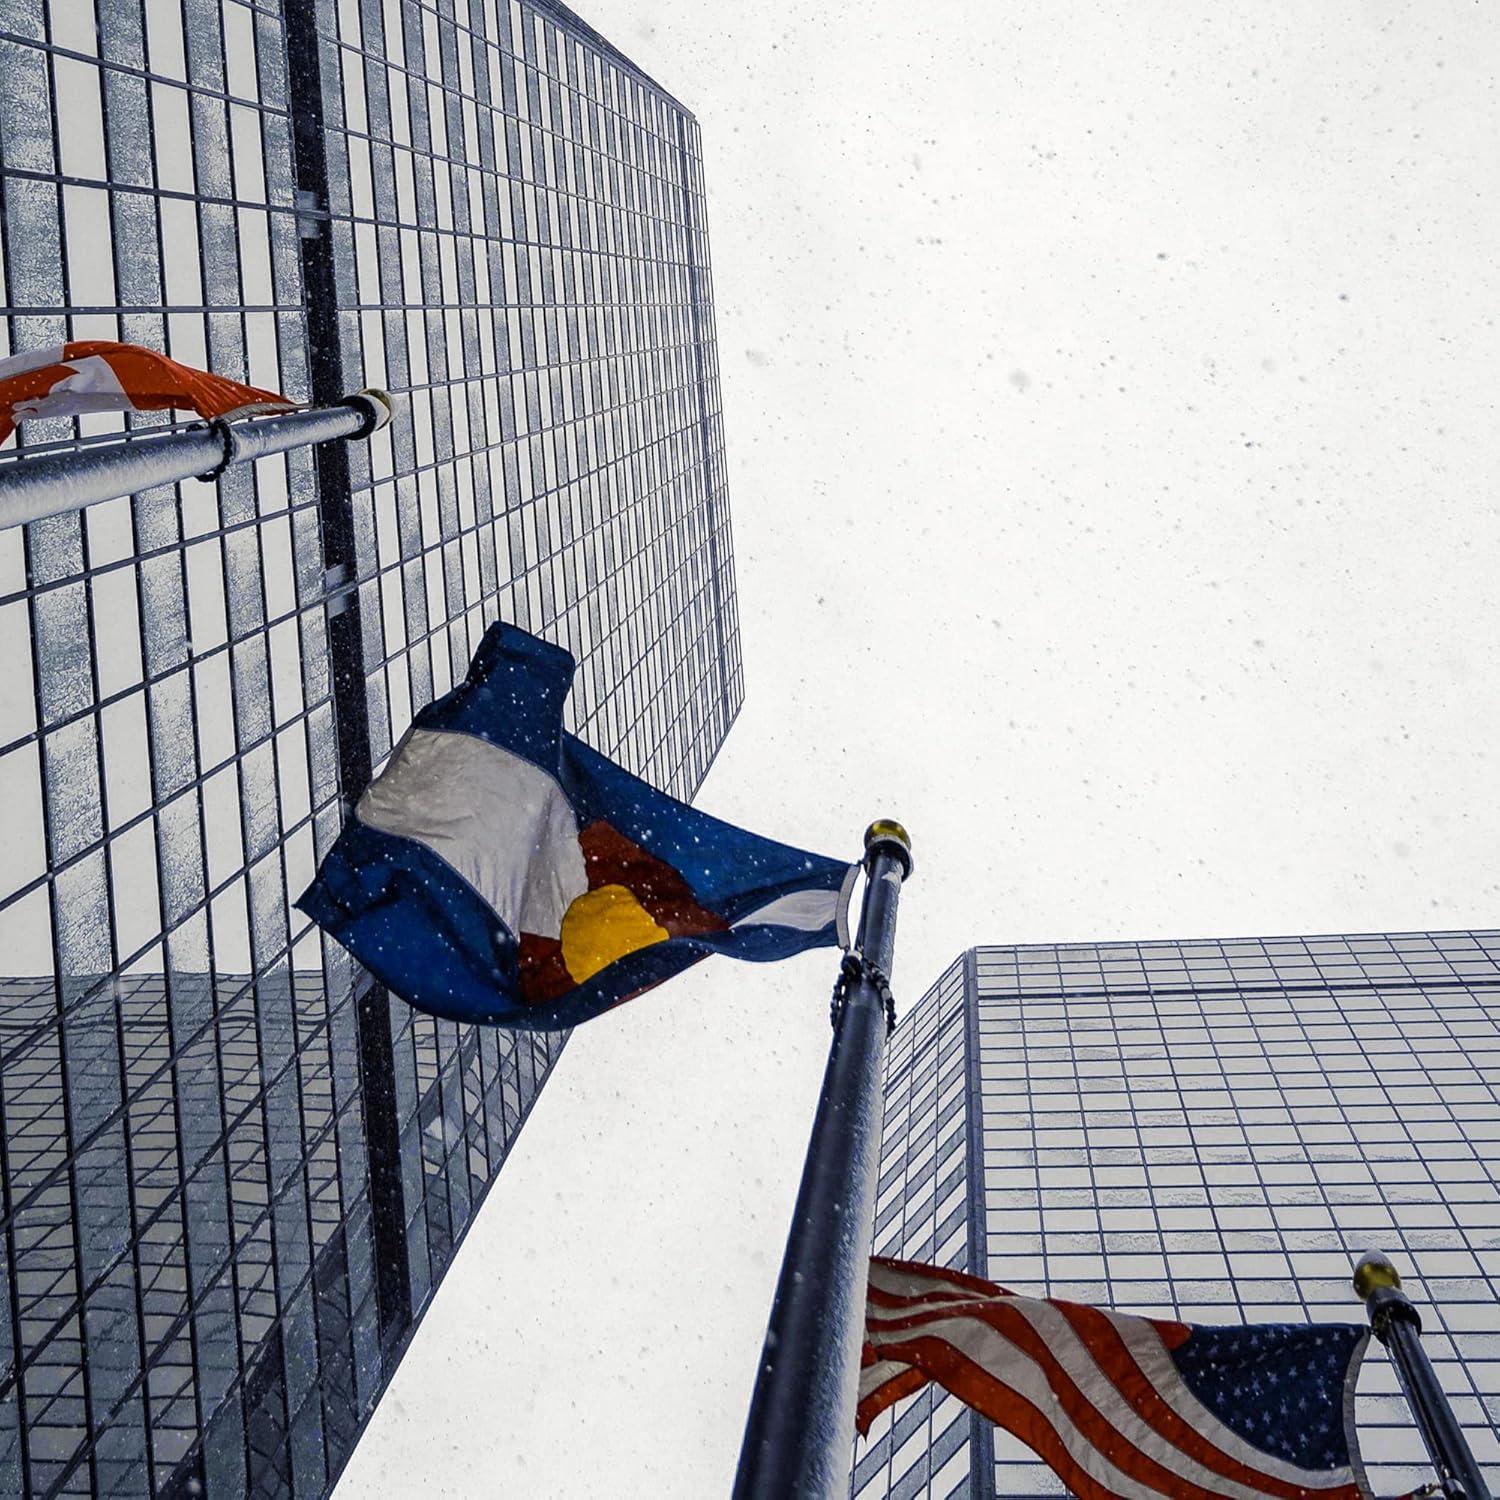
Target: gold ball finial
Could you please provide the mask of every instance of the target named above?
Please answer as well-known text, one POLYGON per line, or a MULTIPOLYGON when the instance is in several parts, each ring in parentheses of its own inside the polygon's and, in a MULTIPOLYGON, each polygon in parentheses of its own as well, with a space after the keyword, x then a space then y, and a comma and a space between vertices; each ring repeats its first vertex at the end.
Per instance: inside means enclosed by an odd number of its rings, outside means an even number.
POLYGON ((864 845, 868 850, 875 841, 885 839, 893 839, 899 842, 909 851, 911 847, 910 838, 904 826, 894 819, 877 819, 869 825, 864 836, 864 845))
POLYGON ((1371 1251, 1364 1255, 1356 1266, 1353 1276, 1353 1288, 1362 1300, 1368 1302, 1375 1291, 1384 1288, 1399 1290, 1401 1286, 1401 1278, 1394 1265, 1382 1251, 1371 1251))
POLYGON ((864 847, 867 859, 878 849, 882 848, 897 855, 904 865, 904 878, 910 875, 914 866, 910 837, 902 824, 894 819, 884 818, 873 821, 866 830, 864 837, 864 847))

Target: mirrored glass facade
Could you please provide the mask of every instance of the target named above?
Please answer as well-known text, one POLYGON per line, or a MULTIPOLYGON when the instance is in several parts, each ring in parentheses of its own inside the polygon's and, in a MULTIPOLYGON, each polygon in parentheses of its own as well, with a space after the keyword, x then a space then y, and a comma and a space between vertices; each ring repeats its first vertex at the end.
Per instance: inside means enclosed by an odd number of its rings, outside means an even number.
MULTIPOLYGON (((655 784, 690 798, 738 711, 742 690, 697 125, 682 107, 564 8, 496 0, 5 0, 0 33, 0 356, 83 339, 123 339, 315 403, 373 384, 395 393, 398 419, 368 443, 330 444, 0 534, 0 1495, 324 1495, 340 1469, 566 1039, 441 1024, 392 1000, 290 908, 363 787, 420 707, 458 679, 488 622, 503 617, 567 645, 580 662, 569 727, 655 784)), ((171 423, 159 414, 25 424, 21 450, 70 450, 171 423)))
MULTIPOLYGON (((899 1023, 888 1058, 885 1130, 875 1236, 876 1251, 970 1271, 1018 1290, 1204 1323, 1365 1320, 1348 1282, 1354 1260, 1373 1247, 1392 1255, 1425 1319, 1424 1343, 1493 1489, 1500 1484, 1500 933, 1490 931, 980 948, 960 958, 899 1023)), ((852 1494, 861 1497, 1040 1497, 1065 1493, 1050 1472, 1009 1436, 931 1388, 886 1412, 855 1449, 852 1494)), ((1432 1477, 1388 1360, 1373 1342, 1358 1387, 1360 1439, 1375 1495, 1405 1494, 1432 1477)))

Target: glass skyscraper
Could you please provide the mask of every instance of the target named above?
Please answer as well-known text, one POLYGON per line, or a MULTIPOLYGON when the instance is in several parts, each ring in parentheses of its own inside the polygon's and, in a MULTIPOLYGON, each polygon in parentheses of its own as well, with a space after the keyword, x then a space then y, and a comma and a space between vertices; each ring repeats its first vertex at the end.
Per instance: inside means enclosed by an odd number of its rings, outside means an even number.
MULTIPOLYGON (((691 115, 566 9, 539 0, 5 0, 0 53, 0 357, 84 339, 124 340, 318 404, 371 384, 395 393, 397 420, 370 441, 305 450, 0 533, 0 1489, 0 1495, 323 1495, 333 1483, 565 1040, 439 1023, 390 998, 291 908, 353 802, 419 708, 460 678, 485 627, 499 616, 567 645, 580 662, 568 727, 677 796, 692 796, 743 697, 697 127, 691 115)), ((160 414, 25 424, 21 451, 74 451, 172 420, 160 414)))
MULTIPOLYGON (((1353 1262, 1370 1247, 1389 1252, 1425 1318, 1424 1342, 1493 1489, 1500 1484, 1500 931, 976 948, 962 956, 900 1021, 888 1055, 884 1139, 875 1234, 877 1252, 969 1271, 1017 1290, 1206 1323, 1365 1320, 1349 1285, 1353 1262)), ((861 1497, 1036 1497, 1064 1491, 1028 1450, 932 1386, 884 1414, 855 1448, 852 1494, 861 1497)), ((1432 1477, 1390 1365, 1374 1342, 1361 1377, 1357 1417, 1375 1494, 1403 1494, 1432 1477)))

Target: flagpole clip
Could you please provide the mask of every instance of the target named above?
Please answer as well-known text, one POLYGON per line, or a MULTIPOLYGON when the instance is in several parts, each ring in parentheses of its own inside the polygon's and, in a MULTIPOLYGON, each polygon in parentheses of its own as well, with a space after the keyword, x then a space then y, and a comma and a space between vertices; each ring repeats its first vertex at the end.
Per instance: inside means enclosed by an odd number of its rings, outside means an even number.
POLYGON ((234 427, 226 417, 219 417, 206 422, 207 430, 222 444, 222 457, 213 467, 195 476, 200 482, 209 483, 218 479, 233 464, 240 460, 242 445, 234 427))
POLYGON ((844 953, 839 973, 834 986, 830 1007, 830 1022, 836 1032, 847 1006, 850 989, 862 981, 866 981, 874 988, 882 1003, 885 1012, 888 1035, 894 1031, 896 1023, 895 1002, 888 978, 880 968, 859 952, 851 950, 844 953))

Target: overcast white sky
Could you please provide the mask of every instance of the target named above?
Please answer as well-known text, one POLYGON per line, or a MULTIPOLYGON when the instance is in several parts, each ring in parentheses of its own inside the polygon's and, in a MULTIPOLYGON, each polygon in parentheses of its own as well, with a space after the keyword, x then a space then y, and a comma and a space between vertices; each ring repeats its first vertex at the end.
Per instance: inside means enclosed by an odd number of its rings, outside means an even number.
MULTIPOLYGON (((581 14, 697 113, 704 133, 748 702, 698 802, 758 831, 850 858, 872 816, 899 815, 912 831, 919 867, 903 902, 895 978, 906 1002, 972 943, 1487 926, 1500 922, 1497 797, 1497 242, 1500 38, 1492 9, 1456 0, 1186 4, 1178 0, 703 5, 700 0, 576 0, 581 14)), ((710 964, 576 1033, 346 1473, 337 1500, 414 1495, 714 1497, 728 1490, 826 1048, 830 954, 774 966, 710 964)))

